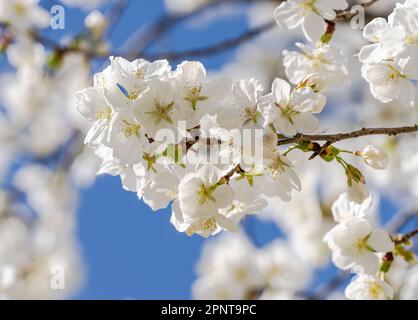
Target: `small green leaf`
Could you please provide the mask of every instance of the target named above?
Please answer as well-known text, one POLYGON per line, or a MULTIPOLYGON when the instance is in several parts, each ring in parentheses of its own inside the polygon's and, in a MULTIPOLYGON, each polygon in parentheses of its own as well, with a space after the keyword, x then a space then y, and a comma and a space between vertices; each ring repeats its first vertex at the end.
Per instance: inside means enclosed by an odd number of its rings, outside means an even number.
POLYGON ((321 38, 321 42, 325 44, 329 43, 330 39, 331 41, 332 35, 331 33, 325 33, 321 38))
POLYGON ((47 61, 47 66, 52 70, 57 70, 61 65, 63 61, 63 53, 60 51, 54 51, 49 57, 47 61))
POLYGON ((392 262, 393 261, 384 261, 381 266, 380 268, 380 272, 387 273, 390 269, 392 262))

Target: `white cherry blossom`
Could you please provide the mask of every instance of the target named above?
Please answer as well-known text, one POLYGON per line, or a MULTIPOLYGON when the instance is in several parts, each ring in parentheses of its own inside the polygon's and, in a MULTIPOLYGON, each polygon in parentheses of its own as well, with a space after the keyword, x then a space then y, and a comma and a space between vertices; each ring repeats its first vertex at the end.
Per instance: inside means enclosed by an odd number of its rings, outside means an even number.
POLYGON ((387 50, 381 43, 383 35, 384 36, 388 26, 387 20, 384 18, 375 18, 368 24, 364 27, 363 34, 364 38, 371 42, 371 44, 362 47, 359 53, 359 60, 364 63, 370 63, 377 62, 377 63, 381 61, 388 55, 387 50))
POLYGON ((248 80, 241 80, 235 83, 234 83, 230 100, 225 107, 225 110, 221 111, 218 116, 218 121, 221 126, 227 129, 244 128, 262 128, 264 124, 264 120, 258 103, 259 103, 263 89, 260 83, 256 79, 252 78, 248 80))
POLYGON ((283 50, 283 64, 285 68, 286 75, 292 84, 298 84, 312 77, 314 77, 321 80, 322 85, 320 89, 322 89, 329 87, 338 87, 346 83, 349 78, 348 71, 346 65, 346 58, 340 49, 328 44, 322 45, 315 48, 300 43, 296 43, 296 46, 301 49, 302 52, 283 50))
POLYGON ((200 62, 192 61, 185 61, 179 65, 173 75, 179 89, 179 100, 180 108, 188 113, 187 120, 187 128, 192 128, 197 125, 204 114, 214 115, 222 110, 222 107, 227 96, 231 92, 232 82, 228 77, 222 77, 218 79, 208 80, 206 76, 206 70, 200 62))
POLYGON ((342 10, 347 8, 348 4, 346 0, 289 0, 283 2, 275 9, 274 14, 275 19, 279 26, 289 29, 294 29, 301 26, 304 34, 307 39, 314 42, 318 41, 325 32, 326 28, 325 20, 333 20, 336 18, 336 14, 335 10, 342 10))
POLYGON ((11 23, 14 27, 20 30, 27 30, 33 27, 40 28, 44 28, 48 26, 50 21, 50 17, 48 12, 43 9, 39 6, 39 0, 9 0, 5 1, 0 1, 0 21, 5 22, 11 23))
POLYGON ((301 183, 292 163, 289 159, 277 152, 273 154, 271 158, 265 159, 263 165, 256 165, 255 168, 245 175, 249 184, 269 197, 273 197, 277 196, 286 201, 291 201, 291 194, 293 190, 300 191, 301 189, 301 183))
POLYGON ((102 91, 100 89, 91 87, 77 93, 77 109, 85 119, 93 123, 93 124, 88 133, 85 140, 86 143, 93 146, 104 142, 107 137, 109 127, 113 112, 111 106, 107 102, 102 91))
POLYGON ((297 132, 312 133, 318 130, 319 126, 318 121, 313 114, 320 113, 326 104, 326 100, 325 96, 314 92, 311 88, 305 87, 296 89, 292 91, 290 85, 284 80, 277 78, 272 85, 272 92, 262 98, 261 103, 265 120, 267 124, 272 124, 279 134, 287 136, 294 136, 297 132))
POLYGON ((234 196, 234 192, 230 186, 221 180, 222 176, 221 171, 210 165, 204 165, 196 172, 187 174, 180 180, 178 195, 178 208, 173 206, 173 218, 178 222, 172 221, 178 225, 187 225, 186 229, 181 231, 186 231, 191 234, 201 231, 208 231, 210 235, 217 229, 218 225, 224 228, 233 228, 234 223, 230 222, 225 216, 219 214, 219 210, 227 207, 232 203, 234 196), (178 212, 177 208, 182 212, 178 212))
POLYGON ((113 156, 120 160, 121 164, 128 164, 132 165, 138 163, 142 160, 144 152, 148 150, 147 145, 148 147, 149 142, 142 131, 142 127, 135 116, 132 111, 122 111, 114 114, 109 125, 109 132, 108 139, 105 144, 113 150, 113 156))
POLYGON ((405 107, 412 107, 415 103, 416 88, 407 75, 402 73, 400 69, 395 64, 388 62, 375 64, 364 64, 362 68, 362 76, 370 85, 371 92, 374 97, 383 103, 387 103, 396 99, 399 99, 405 107))
POLYGON ((170 143, 178 143, 183 137, 184 133, 182 134, 178 131, 179 121, 185 121, 187 116, 182 116, 182 110, 180 109, 178 100, 176 97, 176 88, 171 80, 153 80, 148 90, 145 91, 136 101, 134 107, 134 112, 145 134, 150 138, 155 139, 158 132, 163 130, 167 130, 167 133, 172 131, 174 140, 170 143))
POLYGON ((325 235, 324 240, 333 252, 333 261, 336 266, 342 269, 352 269, 356 271, 361 271, 368 274, 373 274, 377 272, 379 268, 379 257, 375 252, 388 252, 393 250, 394 244, 386 231, 379 229, 373 229, 368 220, 359 218, 353 218, 336 226, 325 235))
POLYGON ((366 145, 362 150, 355 153, 357 155, 363 158, 366 163, 370 166, 374 168, 374 169, 381 170, 385 169, 388 166, 389 162, 389 157, 387 153, 385 151, 378 147, 371 145, 366 145))
POLYGON ((367 214, 368 210, 372 207, 372 197, 370 196, 364 201, 360 204, 350 200, 347 193, 342 193, 338 198, 332 205, 332 211, 333 217, 335 221, 340 223, 348 221, 354 218, 364 218, 367 214))
POLYGON ((158 60, 151 63, 143 59, 139 59, 131 62, 120 57, 110 57, 111 64, 103 73, 100 81, 96 80, 96 82, 102 82, 104 93, 109 104, 116 110, 130 108, 132 108, 136 101, 147 89, 149 81, 165 75, 170 71, 170 66, 166 60, 158 60))
POLYGON ((178 199, 178 189, 181 178, 185 175, 185 170, 181 166, 177 166, 173 167, 169 170, 156 173, 153 179, 142 191, 142 197, 145 203, 150 206, 153 210, 157 210, 165 208, 169 205, 169 203, 178 199))
POLYGON ((411 2, 403 5, 398 5, 394 10, 389 19, 391 26, 385 33, 386 41, 388 47, 393 47, 392 51, 395 57, 395 62, 399 66, 402 73, 410 75, 415 78, 418 77, 417 64, 418 66, 418 28, 417 24, 418 6, 416 3, 411 2))
POLYGON ((383 300, 392 299, 394 296, 393 288, 388 284, 376 276, 370 275, 357 275, 345 289, 345 295, 348 299, 355 300, 383 300))

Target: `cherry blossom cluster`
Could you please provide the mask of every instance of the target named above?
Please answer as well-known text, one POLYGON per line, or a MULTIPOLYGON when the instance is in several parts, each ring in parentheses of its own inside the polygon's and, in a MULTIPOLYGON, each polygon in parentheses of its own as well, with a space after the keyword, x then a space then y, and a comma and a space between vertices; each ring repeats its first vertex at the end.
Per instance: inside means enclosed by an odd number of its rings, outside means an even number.
POLYGON ((326 20, 335 20, 336 16, 336 10, 342 10, 348 8, 348 3, 344 0, 333 1, 329 0, 310 1, 306 0, 292 0, 283 2, 274 10, 274 17, 278 25, 283 28, 292 29, 302 27, 303 33, 310 44, 295 43, 302 52, 283 50, 283 63, 287 77, 294 85, 304 80, 309 76, 315 76, 316 90, 324 90, 331 87, 338 87, 344 84, 348 81, 349 77, 348 71, 345 65, 347 59, 340 49, 328 43, 332 34, 327 32, 326 20))
POLYGON ((237 224, 245 215, 257 212, 267 204, 263 197, 277 196, 290 201, 292 190, 299 190, 301 185, 291 163, 276 147, 277 134, 292 136, 300 131, 315 132, 319 126, 314 114, 320 112, 325 105, 325 96, 316 92, 306 82, 293 89, 287 82, 277 78, 272 85, 272 93, 262 96, 263 88, 255 79, 243 80, 234 83, 226 77, 208 80, 202 63, 185 61, 172 71, 167 61, 149 62, 141 59, 130 62, 122 58, 111 58, 110 66, 95 76, 94 86, 78 93, 78 109, 93 125, 86 137, 86 141, 104 161, 99 172, 121 176, 125 189, 136 192, 153 210, 164 208, 172 203, 172 222, 179 231, 189 234, 211 235, 222 229, 237 230, 237 224))
POLYGON ((370 197, 361 204, 358 204, 349 200, 347 194, 342 194, 332 206, 332 213, 335 220, 338 224, 325 235, 324 240, 332 251, 332 260, 337 267, 344 270, 350 270, 358 274, 347 288, 345 293, 348 299, 358 299, 362 300, 367 299, 376 300, 393 298, 393 290, 390 285, 384 282, 381 277, 381 258, 384 253, 394 251, 394 244, 388 233, 384 230, 375 228, 368 219, 367 213, 371 206, 372 198, 370 197))
MULTIPOLYGON (((267 204, 265 199, 277 196, 286 201, 290 201, 292 190, 301 190, 301 184, 291 162, 276 146, 278 137, 292 137, 299 133, 315 133, 320 126, 315 115, 322 111, 326 103, 326 97, 317 91, 322 81, 315 77, 307 77, 294 88, 284 80, 278 78, 274 80, 270 93, 263 95, 263 87, 254 79, 233 82, 225 76, 208 80, 204 66, 198 62, 183 61, 173 72, 165 59, 151 62, 141 59, 130 62, 122 58, 111 58, 111 64, 102 72, 95 75, 94 86, 78 93, 78 111, 93 124, 86 137, 86 141, 103 161, 99 172, 120 176, 125 189, 134 192, 154 210, 165 208, 172 202, 172 223, 180 231, 189 234, 211 235, 222 229, 237 230, 237 223, 248 214, 257 213, 267 204)), ((363 176, 360 171, 339 157, 340 150, 332 147, 330 156, 342 164, 346 173, 350 198, 354 201, 361 202, 369 196, 363 176)), ((364 150, 354 153, 375 169, 384 169, 388 163, 386 153, 377 147, 367 146, 364 150)), ((309 152, 311 145, 300 144, 296 147, 309 152)))
POLYGON ((395 9, 389 16, 387 20, 384 18, 376 18, 367 25, 364 30, 364 37, 372 43, 361 48, 359 55, 359 59, 363 63, 362 70, 362 75, 370 85, 372 95, 381 102, 386 103, 395 100, 400 100, 403 106, 408 107, 413 107, 415 103, 416 89, 413 81, 418 79, 418 29, 417 25, 418 5, 418 1, 414 0, 407 0, 404 4, 397 3, 395 9))
MULTIPOLYGON (((346 1, 331 2, 319 1, 287 1, 277 7, 274 14, 278 24, 291 29, 301 25, 308 40, 319 41, 315 47, 298 44, 303 53, 283 51, 286 75, 294 86, 279 78, 273 81, 270 93, 266 94, 258 81, 253 78, 234 82, 224 76, 208 80, 202 63, 186 61, 173 70, 165 59, 152 62, 140 59, 131 62, 119 57, 112 57, 110 66, 95 76, 94 86, 78 93, 78 111, 93 124, 85 140, 104 161, 99 172, 121 176, 125 190, 136 192, 154 211, 172 205, 172 222, 179 231, 191 234, 211 235, 222 229, 237 230, 237 224, 245 215, 258 212, 266 205, 266 198, 277 196, 290 201, 292 190, 300 190, 301 185, 289 159, 275 146, 279 137, 292 137, 299 133, 315 133, 320 128, 316 114, 321 113, 326 104, 325 89, 344 85, 348 79, 345 56, 339 49, 328 44, 330 37, 324 19, 331 20, 336 19, 336 11, 347 8, 346 1)), ((337 160, 343 167, 347 176, 348 194, 351 200, 360 203, 369 196, 363 174, 341 157, 341 150, 331 146, 327 151, 326 161, 337 160)), ((377 169, 384 169, 388 164, 386 152, 368 145, 364 150, 352 153, 363 158, 367 164, 377 169)), ((315 146, 302 144, 295 147, 305 151, 314 151, 315 146)))

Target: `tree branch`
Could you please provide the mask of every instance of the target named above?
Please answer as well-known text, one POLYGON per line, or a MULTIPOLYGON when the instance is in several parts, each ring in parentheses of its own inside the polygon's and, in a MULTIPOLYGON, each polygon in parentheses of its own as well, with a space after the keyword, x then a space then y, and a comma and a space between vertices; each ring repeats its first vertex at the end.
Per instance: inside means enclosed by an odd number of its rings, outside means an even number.
POLYGON ((349 271, 345 270, 338 272, 338 274, 332 278, 327 282, 324 284, 319 286, 313 293, 309 294, 306 298, 308 300, 321 300, 328 297, 331 293, 338 289, 343 282, 349 277, 350 273, 349 271))
POLYGON ((417 235, 418 235, 418 229, 416 229, 407 233, 401 237, 397 239, 394 239, 393 242, 397 245, 409 242, 411 239, 417 235))
POLYGON ((156 41, 164 35, 174 26, 184 21, 200 14, 208 10, 223 4, 237 4, 269 2, 282 2, 275 0, 213 0, 203 5, 192 11, 183 14, 173 15, 168 14, 163 16, 154 23, 143 32, 130 41, 128 42, 132 42, 136 50, 135 56, 142 56, 145 50, 149 48, 156 41))
POLYGON ((116 26, 120 20, 125 11, 128 7, 130 4, 131 0, 117 0, 115 4, 111 8, 107 17, 108 25, 105 32, 105 36, 106 38, 110 37, 116 26))
MULTIPOLYGON (((337 12, 337 15, 336 20, 344 20, 353 18, 356 14, 359 14, 355 11, 352 11, 353 7, 351 7, 347 9, 342 11, 337 12)), ((356 4, 361 6, 365 9, 366 9, 370 7, 374 4, 378 2, 380 0, 369 0, 371 1, 364 3, 360 4, 356 4)))
POLYGON ((282 139, 278 141, 278 145, 284 145, 299 142, 325 141, 330 143, 334 143, 342 140, 346 140, 360 137, 364 136, 377 135, 381 135, 396 136, 396 135, 409 133, 418 132, 418 124, 414 124, 416 125, 410 126, 387 128, 363 128, 359 130, 346 133, 330 134, 320 134, 316 135, 298 134, 294 137, 282 139))
POLYGON ((233 48, 241 44, 254 38, 264 32, 271 29, 276 26, 276 22, 271 22, 261 26, 245 32, 237 37, 226 40, 210 46, 182 51, 176 52, 167 52, 159 53, 152 55, 144 55, 149 60, 154 60, 164 58, 170 60, 180 60, 184 59, 188 57, 200 57, 213 55, 233 48))

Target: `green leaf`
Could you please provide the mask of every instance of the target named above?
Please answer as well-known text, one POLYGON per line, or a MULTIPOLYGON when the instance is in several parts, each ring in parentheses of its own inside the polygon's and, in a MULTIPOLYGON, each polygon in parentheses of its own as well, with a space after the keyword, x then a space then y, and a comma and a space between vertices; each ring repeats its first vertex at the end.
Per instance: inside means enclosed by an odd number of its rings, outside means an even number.
POLYGON ((381 266, 380 268, 380 272, 387 273, 390 269, 392 262, 393 261, 384 261, 381 266))
POLYGON ((332 33, 325 33, 321 38, 321 42, 325 44, 329 43, 329 41, 330 41, 332 37, 332 33))
POLYGON ((60 51, 54 51, 49 57, 47 61, 47 66, 52 70, 56 70, 62 65, 63 59, 63 53, 60 51))

